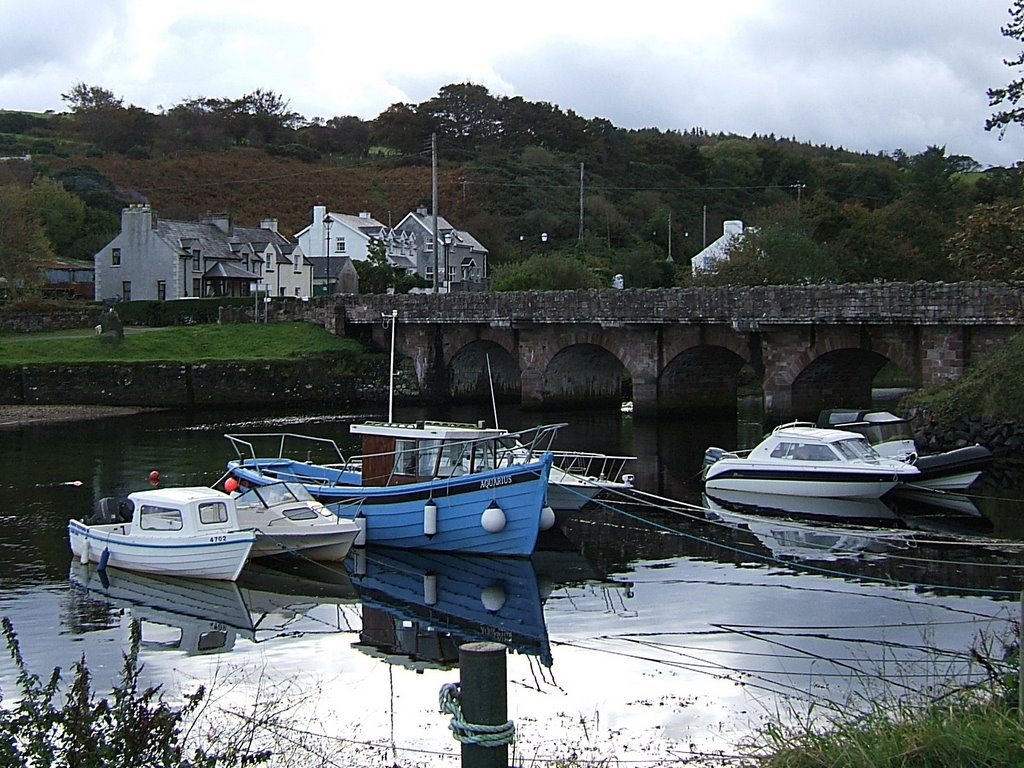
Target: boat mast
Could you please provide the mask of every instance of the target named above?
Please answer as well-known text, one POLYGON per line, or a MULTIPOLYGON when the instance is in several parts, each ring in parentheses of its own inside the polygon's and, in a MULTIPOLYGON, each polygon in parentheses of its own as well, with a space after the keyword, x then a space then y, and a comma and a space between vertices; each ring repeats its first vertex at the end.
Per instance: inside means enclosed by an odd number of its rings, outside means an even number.
POLYGON ((397 324, 398 309, 392 309, 390 316, 385 313, 382 313, 384 328, 387 329, 390 321, 391 336, 390 347, 389 378, 388 422, 393 423, 393 410, 395 367, 395 331, 397 324))

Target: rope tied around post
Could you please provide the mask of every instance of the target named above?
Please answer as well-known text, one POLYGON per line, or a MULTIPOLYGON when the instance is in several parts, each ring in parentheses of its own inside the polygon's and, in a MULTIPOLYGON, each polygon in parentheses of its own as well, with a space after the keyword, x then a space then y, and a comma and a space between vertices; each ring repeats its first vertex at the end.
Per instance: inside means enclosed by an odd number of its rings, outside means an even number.
POLYGON ((461 743, 487 747, 501 747, 512 743, 515 736, 515 724, 510 720, 498 725, 488 725, 468 723, 463 718, 461 706, 461 689, 459 683, 449 683, 442 686, 439 695, 439 707, 442 712, 452 716, 448 727, 453 733, 455 739, 461 743))

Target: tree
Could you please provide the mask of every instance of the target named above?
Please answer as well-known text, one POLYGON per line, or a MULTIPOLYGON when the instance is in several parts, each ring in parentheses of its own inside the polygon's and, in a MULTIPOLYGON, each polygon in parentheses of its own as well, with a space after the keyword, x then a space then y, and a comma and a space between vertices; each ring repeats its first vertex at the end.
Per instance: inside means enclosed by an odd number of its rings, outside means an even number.
MULTIPOLYGON (((987 93, 990 107, 1002 107, 996 111, 986 120, 985 127, 987 131, 997 129, 1001 138, 1005 133, 1006 128, 1013 123, 1024 124, 1024 107, 1019 104, 1024 94, 1024 77, 1016 77, 1006 87, 989 89, 987 93)), ((999 29, 1003 36, 1024 43, 1024 0, 1014 0, 1009 8, 1010 22, 999 29)), ((1014 59, 1003 60, 1007 66, 1018 71, 1024 66, 1024 49, 1014 59)))
POLYGON ((70 106, 72 125, 80 137, 104 150, 123 153, 137 147, 147 147, 151 145, 156 132, 157 118, 145 110, 134 106, 125 107, 122 100, 106 89, 81 82, 60 97, 70 106))
POLYGON ((715 264, 703 282, 719 285, 731 284, 754 285, 762 284, 771 285, 834 283, 842 281, 842 273, 834 258, 804 233, 778 226, 770 226, 756 231, 747 230, 742 238, 731 248, 728 259, 715 264))
POLYGON ((41 177, 31 185, 26 202, 27 211, 42 224, 45 232, 56 253, 67 258, 69 246, 79 237, 86 218, 86 206, 82 199, 66 191, 62 185, 52 179, 41 177))
POLYGON ((0 277, 6 278, 6 294, 16 297, 33 294, 40 287, 41 279, 37 268, 40 263, 53 257, 53 251, 41 222, 30 214, 27 203, 27 192, 14 184, 0 187, 0 277))
POLYGON ((1024 278, 1024 204, 1020 200, 1003 200, 995 203, 977 206, 961 228, 947 242, 948 258, 971 279, 1016 281, 1024 278))

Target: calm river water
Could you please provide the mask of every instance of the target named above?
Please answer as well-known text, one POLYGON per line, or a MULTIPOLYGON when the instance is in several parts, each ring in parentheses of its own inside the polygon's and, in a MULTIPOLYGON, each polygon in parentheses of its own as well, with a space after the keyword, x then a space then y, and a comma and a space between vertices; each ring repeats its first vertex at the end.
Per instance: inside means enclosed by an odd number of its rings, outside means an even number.
MULTIPOLYGON (((211 692, 211 712, 276 713, 275 747, 298 743, 321 750, 308 766, 332 758, 345 765, 458 765, 459 749, 436 702, 442 684, 458 681, 457 648, 461 641, 496 638, 508 644, 508 711, 517 728, 516 761, 536 765, 557 758, 616 759, 635 765, 667 764, 703 754, 733 756, 766 719, 806 712, 849 711, 866 701, 907 695, 948 679, 979 676, 968 651, 982 637, 1005 637, 1020 609, 1020 493, 979 488, 977 504, 988 520, 980 525, 929 524, 921 528, 822 528, 752 516, 707 518, 696 480, 705 446, 747 447, 761 434, 756 422, 705 423, 637 420, 618 414, 528 414, 504 407, 498 414, 508 429, 565 420, 559 448, 634 454, 638 489, 668 500, 653 506, 617 499, 591 506, 544 537, 542 551, 526 562, 364 551, 339 568, 250 569, 236 586, 141 578, 112 571, 105 578, 72 562, 66 539, 67 519, 88 514, 100 497, 147 488, 150 470, 160 470, 163 485, 210 484, 219 479, 230 451, 224 432, 290 431, 335 437, 345 448, 350 419, 382 416, 381 412, 273 417, 165 413, 0 432, 0 612, 12 620, 30 669, 45 678, 55 665, 67 669, 84 654, 102 691, 116 678, 132 619, 142 620, 144 678, 174 696, 205 684, 211 692), (437 602, 424 598, 428 580, 437 602)), ((7 697, 16 691, 14 667, 6 655, 0 658, 0 688, 7 697)), ((431 415, 476 421, 479 408, 431 415)), ((398 408, 401 420, 429 415, 398 408)))

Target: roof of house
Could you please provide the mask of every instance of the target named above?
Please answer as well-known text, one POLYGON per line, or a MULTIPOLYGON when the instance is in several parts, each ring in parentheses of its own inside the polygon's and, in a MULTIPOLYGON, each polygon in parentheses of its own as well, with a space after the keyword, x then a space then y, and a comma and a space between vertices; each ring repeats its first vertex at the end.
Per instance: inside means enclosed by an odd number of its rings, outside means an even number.
MULTIPOLYGON (((455 247, 466 247, 473 251, 488 253, 488 249, 477 240, 468 232, 457 229, 441 216, 437 216, 437 223, 438 237, 442 238, 450 232, 456 241, 455 247)), ((403 230, 407 221, 414 227, 422 230, 428 238, 433 238, 433 224, 432 215, 426 215, 417 211, 408 213, 396 226, 394 230, 403 230)))
POLYGON ((232 226, 230 234, 211 222, 198 222, 158 219, 155 226, 157 234, 178 251, 180 255, 187 255, 191 252, 198 249, 203 256, 229 259, 240 259, 242 250, 246 247, 255 251, 263 251, 271 244, 282 252, 287 246, 292 252, 296 246, 279 233, 258 227, 232 226))

